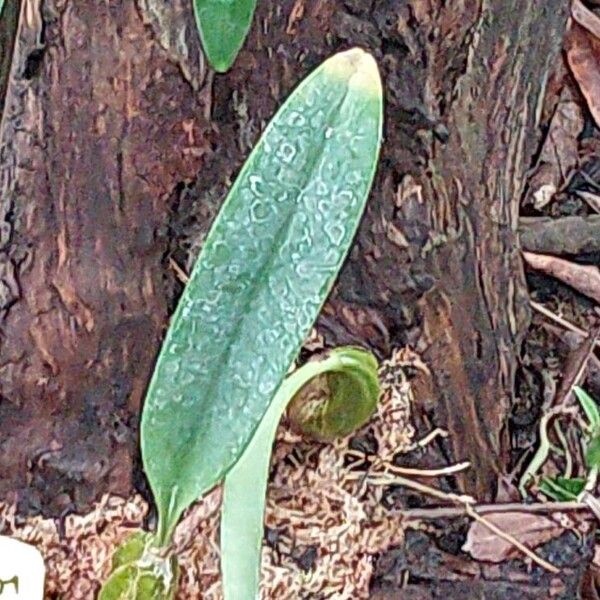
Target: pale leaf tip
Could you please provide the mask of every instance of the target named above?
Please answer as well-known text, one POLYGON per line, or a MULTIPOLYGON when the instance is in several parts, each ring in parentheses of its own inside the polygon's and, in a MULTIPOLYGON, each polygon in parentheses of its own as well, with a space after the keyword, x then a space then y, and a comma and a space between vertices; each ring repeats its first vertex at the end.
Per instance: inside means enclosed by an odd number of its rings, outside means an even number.
POLYGON ((369 53, 361 48, 356 47, 351 49, 337 54, 327 61, 327 70, 332 74, 347 80, 352 88, 368 92, 377 96, 381 96, 382 92, 382 86, 377 64, 373 56, 369 53))

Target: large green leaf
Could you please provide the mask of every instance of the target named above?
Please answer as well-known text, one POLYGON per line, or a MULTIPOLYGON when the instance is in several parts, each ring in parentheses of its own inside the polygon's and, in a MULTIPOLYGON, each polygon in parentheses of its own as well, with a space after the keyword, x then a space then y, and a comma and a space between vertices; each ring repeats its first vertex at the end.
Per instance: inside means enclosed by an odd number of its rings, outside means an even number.
POLYGON ((299 350, 329 292, 349 248, 364 208, 376 166, 381 139, 382 117, 382 89, 376 65, 372 57, 358 48, 331 57, 311 74, 297 88, 269 124, 235 182, 209 234, 168 330, 148 391, 141 424, 141 442, 144 465, 159 511, 159 540, 164 544, 184 509, 223 478, 242 453, 299 350))
POLYGON ((213 68, 219 72, 225 72, 230 68, 243 44, 249 30, 256 5, 256 0, 193 0, 197 25, 206 57, 213 68))
POLYGON ((327 387, 325 394, 311 400, 318 407, 316 411, 322 417, 315 419, 311 410, 303 413, 309 425, 306 429, 319 440, 332 438, 353 432, 365 422, 374 410, 379 396, 379 385, 376 359, 368 352, 352 347, 333 350, 325 360, 306 364, 284 381, 243 455, 225 478, 220 537, 221 543, 221 563, 224 600, 252 600, 258 598, 261 550, 263 534, 263 518, 272 444, 280 418, 288 403, 317 379, 330 376, 336 383, 327 387))

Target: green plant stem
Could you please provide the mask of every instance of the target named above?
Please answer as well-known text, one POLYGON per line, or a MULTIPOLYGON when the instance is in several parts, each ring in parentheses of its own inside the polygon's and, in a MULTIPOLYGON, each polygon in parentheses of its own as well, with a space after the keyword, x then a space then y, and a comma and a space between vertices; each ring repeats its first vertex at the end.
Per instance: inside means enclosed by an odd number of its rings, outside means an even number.
POLYGON ((335 354, 322 361, 308 363, 288 377, 281 386, 245 452, 225 478, 221 525, 221 565, 225 600, 253 600, 258 597, 264 513, 271 451, 279 421, 289 402, 302 387, 315 377, 331 371, 343 371, 354 366, 344 357, 335 354))
POLYGON ((527 496, 526 487, 530 480, 535 476, 546 460, 550 451, 550 442, 548 436, 548 425, 550 421, 557 414, 551 410, 540 419, 539 430, 539 444, 534 455, 525 470, 519 482, 519 490, 523 498, 527 496))

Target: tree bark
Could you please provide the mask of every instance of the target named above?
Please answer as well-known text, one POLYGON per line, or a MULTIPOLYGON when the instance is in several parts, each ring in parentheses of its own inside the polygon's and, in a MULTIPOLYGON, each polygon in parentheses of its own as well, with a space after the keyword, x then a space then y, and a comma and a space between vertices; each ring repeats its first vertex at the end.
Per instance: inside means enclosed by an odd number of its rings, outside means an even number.
POLYGON ((331 343, 359 342, 385 354, 392 346, 410 343, 423 353, 433 375, 421 395, 417 419, 449 429, 445 458, 471 461, 472 467, 458 485, 482 500, 493 499, 495 480, 508 466, 507 422, 520 343, 527 322, 526 293, 517 238, 518 207, 527 168, 539 138, 538 112, 548 74, 558 52, 566 19, 566 1, 517 1, 509 9, 502 0, 464 0, 448 3, 423 0, 304 0, 260 3, 251 33, 232 71, 213 78, 202 60, 189 2, 182 0, 29 0, 23 2, 0 134, 0 295, 2 343, 0 350, 0 496, 20 499, 23 510, 40 510, 53 515, 84 508, 102 493, 130 493, 137 472, 137 421, 143 394, 178 287, 168 265, 168 258, 189 269, 226 189, 268 119, 295 84, 319 62, 337 50, 356 45, 369 49, 377 59, 386 83, 386 127, 384 148, 374 191, 351 256, 319 324, 331 343))
POLYGON ((56 515, 72 509, 81 510, 107 491, 128 495, 132 486, 133 461, 137 454, 136 425, 143 393, 168 315, 169 282, 165 277, 164 257, 168 251, 172 193, 177 186, 194 179, 212 142, 206 100, 201 88, 205 73, 192 23, 177 4, 171 11, 172 31, 194 41, 184 69, 176 52, 148 25, 151 16, 134 2, 52 1, 27 0, 22 7, 1 129, 0 274, 0 306, 2 318, 2 346, 0 350, 0 420, 2 429, 0 457, 0 493, 5 497, 16 492, 24 510, 40 510, 56 515))

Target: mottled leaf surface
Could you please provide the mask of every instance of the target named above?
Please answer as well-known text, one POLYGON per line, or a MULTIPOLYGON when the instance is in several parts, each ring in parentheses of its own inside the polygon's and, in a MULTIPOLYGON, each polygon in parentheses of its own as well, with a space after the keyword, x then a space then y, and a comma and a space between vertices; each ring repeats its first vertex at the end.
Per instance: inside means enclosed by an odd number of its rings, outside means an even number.
POLYGON ((300 348, 330 290, 350 246, 365 205, 376 166, 381 137, 382 117, 382 89, 375 61, 362 50, 356 49, 338 54, 325 62, 302 82, 272 120, 238 176, 210 232, 171 323, 150 384, 141 422, 141 442, 144 465, 159 511, 159 537, 164 543, 185 508, 220 481, 241 455, 300 348))

